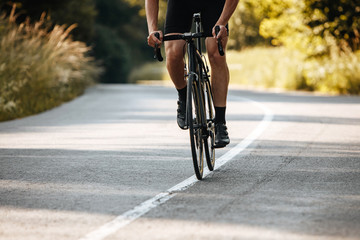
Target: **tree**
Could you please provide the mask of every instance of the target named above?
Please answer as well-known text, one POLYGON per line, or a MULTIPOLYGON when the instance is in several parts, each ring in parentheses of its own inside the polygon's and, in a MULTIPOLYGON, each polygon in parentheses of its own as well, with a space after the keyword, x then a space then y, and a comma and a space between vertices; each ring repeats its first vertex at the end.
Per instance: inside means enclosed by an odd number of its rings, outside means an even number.
POLYGON ((335 38, 339 46, 343 47, 344 44, 349 47, 354 51, 360 49, 360 0, 340 0, 336 1, 332 0, 305 0, 306 9, 304 9, 305 21, 306 25, 314 29, 314 33, 324 38, 328 34, 335 38))
MULTIPOLYGON (((166 11, 167 7, 167 0, 159 0, 159 23, 159 27, 163 26, 165 22, 166 11)), ((146 15, 145 10, 145 1, 143 0, 126 0, 124 1, 128 3, 132 6, 136 6, 140 7, 139 11, 139 15, 143 17, 147 16, 146 15)))
POLYGON ((360 13, 360 0, 349 1, 345 0, 336 1, 330 0, 303 0, 299 1, 285 0, 267 0, 266 2, 271 2, 270 13, 260 24, 260 34, 267 38, 272 38, 273 45, 283 45, 296 48, 310 56, 316 56, 329 55, 331 52, 344 50, 349 47, 354 51, 359 49, 360 13))
POLYGON ((109 0, 105 1, 101 0, 96 0, 96 9, 99 11, 96 19, 96 29, 94 41, 94 50, 95 56, 99 59, 101 59, 107 71, 104 74, 102 81, 111 83, 120 82, 126 82, 129 74, 132 68, 141 63, 146 59, 150 59, 152 49, 148 48, 145 41, 147 34, 146 21, 144 17, 139 15, 141 8, 137 5, 131 5, 125 0, 109 0))
POLYGON ((260 45, 269 45, 269 41, 259 34, 259 30, 260 24, 263 18, 266 17, 267 11, 266 6, 263 1, 251 0, 243 0, 239 2, 238 6, 230 20, 229 25, 230 29, 229 42, 229 47, 235 49, 240 49, 246 47, 260 45))

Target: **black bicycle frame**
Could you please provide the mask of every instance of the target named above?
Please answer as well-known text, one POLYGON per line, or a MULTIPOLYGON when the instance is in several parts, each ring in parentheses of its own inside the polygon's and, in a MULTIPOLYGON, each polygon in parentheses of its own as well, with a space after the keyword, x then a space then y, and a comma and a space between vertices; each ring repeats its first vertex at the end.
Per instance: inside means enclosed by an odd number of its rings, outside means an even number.
MULTIPOLYGON (((196 13, 198 14, 194 14, 194 20, 196 27, 196 33, 200 33, 201 31, 201 18, 200 13, 196 13)), ((197 49, 199 52, 201 56, 202 51, 201 46, 201 40, 199 37, 197 40, 197 49)))
MULTIPOLYGON (((193 90, 197 91, 196 96, 198 96, 200 111, 202 113, 205 113, 204 104, 203 93, 201 92, 202 86, 201 88, 202 83, 201 81, 203 72, 204 64, 201 57, 199 50, 195 45, 193 40, 189 40, 187 46, 189 72, 188 80, 189 78, 188 85, 188 94, 191 94, 191 92, 193 84, 197 85, 197 87, 193 90), (191 82, 195 80, 195 83, 191 82)), ((200 122, 197 124, 201 124, 200 125, 196 127, 202 127, 206 128, 206 119, 202 119, 202 114, 198 116, 201 117, 200 122)), ((201 44, 198 40, 197 44, 201 46, 201 44)), ((185 120, 185 124, 187 125, 187 117, 185 120)))

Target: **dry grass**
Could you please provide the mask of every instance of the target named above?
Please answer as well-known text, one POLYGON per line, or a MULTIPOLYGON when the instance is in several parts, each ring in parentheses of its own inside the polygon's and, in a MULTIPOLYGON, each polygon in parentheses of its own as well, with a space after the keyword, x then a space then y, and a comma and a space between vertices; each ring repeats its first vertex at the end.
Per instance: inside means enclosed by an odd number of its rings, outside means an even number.
POLYGON ((87 56, 89 49, 84 43, 70 40, 69 34, 75 26, 66 27, 57 25, 50 32, 46 25, 45 15, 33 25, 26 21, 18 26, 15 22, 16 17, 13 11, 9 17, 0 16, 0 121, 8 120, 33 114, 52 108, 81 94, 87 86, 93 82, 97 77, 101 70, 94 62, 92 58, 87 56))

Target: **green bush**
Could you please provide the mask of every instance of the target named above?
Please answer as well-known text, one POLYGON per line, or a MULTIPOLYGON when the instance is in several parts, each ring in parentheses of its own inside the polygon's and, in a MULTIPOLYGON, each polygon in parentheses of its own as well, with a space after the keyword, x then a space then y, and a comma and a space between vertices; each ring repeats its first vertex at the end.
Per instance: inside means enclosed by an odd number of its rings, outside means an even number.
POLYGON ((72 41, 69 35, 74 26, 67 27, 56 25, 50 32, 45 26, 46 25, 44 14, 39 21, 33 24, 26 22, 19 25, 15 24, 14 10, 8 19, 4 16, 0 17, 0 121, 8 120, 33 114, 52 108, 81 94, 87 86, 93 82, 101 70, 87 54, 90 50, 83 42, 72 41))

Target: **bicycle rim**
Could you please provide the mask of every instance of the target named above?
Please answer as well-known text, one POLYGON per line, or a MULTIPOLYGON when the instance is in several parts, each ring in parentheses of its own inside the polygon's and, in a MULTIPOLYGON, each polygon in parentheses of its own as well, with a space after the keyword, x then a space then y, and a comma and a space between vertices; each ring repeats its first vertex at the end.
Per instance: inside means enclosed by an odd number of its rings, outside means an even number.
POLYGON ((188 85, 187 106, 187 114, 189 130, 191 147, 193 163, 195 173, 197 178, 201 180, 203 175, 204 161, 203 141, 202 132, 200 111, 199 106, 200 100, 198 92, 198 88, 197 84, 194 80, 194 74, 189 77, 188 85))
POLYGON ((215 141, 215 134, 214 113, 214 108, 211 90, 210 84, 208 80, 205 80, 204 83, 205 98, 204 96, 205 103, 204 105, 206 109, 207 129, 208 132, 207 137, 204 141, 204 145, 207 164, 209 170, 213 172, 215 165, 215 147, 214 149, 215 141))

